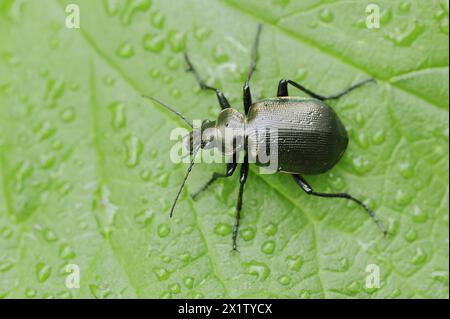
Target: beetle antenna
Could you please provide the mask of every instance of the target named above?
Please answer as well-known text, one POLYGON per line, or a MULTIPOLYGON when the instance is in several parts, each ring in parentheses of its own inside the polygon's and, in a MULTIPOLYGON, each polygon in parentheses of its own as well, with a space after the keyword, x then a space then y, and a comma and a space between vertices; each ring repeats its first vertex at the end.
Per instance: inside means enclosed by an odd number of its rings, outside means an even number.
POLYGON ((193 127, 192 121, 180 113, 164 103, 158 100, 157 99, 147 95, 142 95, 142 97, 149 99, 164 107, 180 117, 182 119, 183 119, 185 123, 186 123, 191 127, 193 127))
POLYGON ((194 161, 198 150, 198 148, 193 155, 189 166, 181 185, 176 196, 170 211, 170 218, 172 218, 175 207, 179 197, 185 185, 187 179, 195 163, 194 161))

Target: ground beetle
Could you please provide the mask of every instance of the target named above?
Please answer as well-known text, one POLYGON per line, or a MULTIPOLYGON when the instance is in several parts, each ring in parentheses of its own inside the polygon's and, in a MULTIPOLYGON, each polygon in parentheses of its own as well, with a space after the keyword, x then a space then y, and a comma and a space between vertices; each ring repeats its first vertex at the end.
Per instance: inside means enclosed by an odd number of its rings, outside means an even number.
MULTIPOLYGON (((243 130, 249 127, 255 130, 265 131, 268 127, 278 129, 278 171, 290 174, 301 189, 309 195, 331 198, 343 198, 355 202, 367 211, 385 235, 387 231, 384 225, 370 208, 360 200, 347 193, 326 193, 314 191, 302 175, 312 175, 324 173, 332 168, 340 159, 348 145, 348 137, 346 129, 337 115, 324 101, 337 99, 366 83, 374 81, 372 78, 359 82, 337 94, 329 96, 320 95, 291 80, 283 79, 278 84, 277 97, 264 99, 253 104, 249 84, 250 79, 256 67, 257 52, 262 25, 258 25, 257 31, 252 50, 251 62, 243 89, 243 99, 245 115, 232 108, 227 99, 221 91, 205 83, 194 67, 186 53, 185 58, 187 66, 187 71, 192 72, 201 89, 215 92, 222 110, 216 121, 204 121, 200 130, 213 129, 219 131, 226 126, 235 128, 237 132, 247 132, 253 130, 243 130), (288 96, 288 84, 307 94, 310 98, 288 96)), ((237 154, 243 149, 244 159, 240 168, 240 184, 237 202, 235 221, 232 234, 232 246, 234 251, 238 248, 236 243, 243 200, 243 192, 249 169, 248 133, 244 133, 244 144, 239 146, 233 143, 233 160, 227 164, 226 173, 214 173, 210 179, 196 192, 191 195, 194 200, 199 193, 203 191, 219 178, 232 176, 238 165, 237 154)), ((191 170, 194 164, 194 156, 191 149, 192 160, 174 201, 170 214, 172 216, 176 203, 191 170)), ((181 114, 162 102, 150 96, 144 96, 174 112, 193 128, 192 122, 181 114)), ((202 136, 200 148, 210 148, 214 141, 214 136, 202 136)))

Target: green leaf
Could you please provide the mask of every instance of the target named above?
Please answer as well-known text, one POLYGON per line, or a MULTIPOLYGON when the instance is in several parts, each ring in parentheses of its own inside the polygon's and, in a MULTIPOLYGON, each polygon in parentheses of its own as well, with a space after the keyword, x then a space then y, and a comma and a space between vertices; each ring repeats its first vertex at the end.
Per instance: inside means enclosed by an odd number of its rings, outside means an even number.
POLYGON ((58 0, 38 1, 6 0, 0 3, 0 296, 10 298, 33 297, 142 297, 183 297, 392 298, 447 298, 449 289, 448 163, 448 1, 377 1, 381 12, 380 29, 366 28, 366 1, 225 0, 221 1, 118 1, 58 0), (257 22, 264 23, 257 70, 251 83, 254 100, 274 96, 280 78, 293 78, 319 94, 331 94, 371 76, 378 80, 334 102, 330 102, 349 130, 350 145, 341 162, 328 173, 307 178, 316 190, 324 191, 346 191, 366 200, 388 226, 389 236, 384 238, 372 220, 360 208, 341 200, 308 198, 286 174, 263 175, 253 166, 246 187, 237 254, 230 253, 238 177, 219 181, 194 202, 186 195, 201 186, 213 171, 224 170, 223 165, 196 165, 172 220, 167 215, 187 165, 171 163, 169 155, 174 142, 169 140, 171 129, 184 125, 178 118, 140 97, 143 92, 161 99, 193 119, 215 118, 219 111, 215 95, 199 90, 191 74, 185 73, 182 52, 186 50, 208 82, 222 88, 234 107, 242 111, 241 94, 257 22), (66 29, 66 6, 70 2, 79 5, 81 29, 66 29), (380 288, 365 287, 371 263, 380 267, 380 288), (74 264, 80 270, 80 288, 68 288, 65 283, 74 264))

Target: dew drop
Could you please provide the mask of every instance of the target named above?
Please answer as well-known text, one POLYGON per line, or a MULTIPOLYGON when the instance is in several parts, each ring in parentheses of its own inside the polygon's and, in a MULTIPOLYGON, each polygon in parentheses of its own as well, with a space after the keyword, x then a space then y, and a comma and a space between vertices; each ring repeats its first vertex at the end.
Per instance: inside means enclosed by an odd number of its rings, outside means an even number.
POLYGON ((0 259, 0 272, 5 272, 13 268, 14 264, 13 260, 9 258, 4 258, 0 259))
POLYGON ((181 92, 180 90, 176 88, 172 88, 170 91, 170 94, 173 98, 178 99, 181 97, 181 92))
POLYGON ((399 171, 401 175, 405 178, 409 178, 413 177, 413 169, 409 162, 404 162, 399 164, 399 171))
POLYGON ((52 230, 48 228, 45 228, 43 231, 43 235, 44 239, 48 242, 53 242, 57 240, 58 238, 55 232, 52 230))
POLYGON ((257 280, 262 281, 266 280, 270 274, 270 270, 268 266, 266 264, 253 260, 249 262, 244 264, 246 268, 246 272, 251 275, 256 276, 257 280))
POLYGON ((273 241, 267 241, 262 244, 261 251, 266 254, 273 254, 273 253, 275 249, 275 242, 273 241))
POLYGON ((407 27, 401 30, 397 29, 393 32, 389 32, 385 33, 384 37, 395 45, 406 47, 410 46, 419 36, 425 29, 424 25, 418 21, 414 21, 409 23, 407 27))
POLYGON ((334 20, 334 16, 332 12, 329 8, 324 8, 319 12, 319 16, 320 20, 326 23, 329 23, 334 20))
POLYGON ((303 68, 298 68, 296 74, 294 78, 297 82, 301 82, 301 81, 305 80, 308 74, 308 72, 307 70, 303 68))
POLYGON ((117 131, 118 130, 124 127, 126 124, 125 106, 123 103, 119 102, 114 102, 110 107, 110 109, 112 113, 112 125, 113 129, 117 131))
POLYGON ((119 1, 115 0, 103 0, 103 2, 105 9, 106 13, 110 16, 112 16, 116 15, 119 11, 119 1))
POLYGON ((164 27, 165 23, 165 17, 162 13, 158 11, 154 11, 150 16, 150 21, 152 25, 156 28, 161 29, 164 27))
POLYGON ((277 232, 277 225, 273 223, 268 223, 270 224, 265 225, 263 229, 264 233, 269 236, 274 236, 277 232))
POLYGON ((170 233, 170 227, 166 224, 162 224, 158 226, 158 236, 162 238, 167 237, 170 233))
POLYGON ((155 182, 160 186, 164 188, 167 187, 167 186, 169 182, 169 174, 167 173, 162 173, 156 180, 155 182))
POLYGON ((168 279, 170 275, 170 273, 167 269, 160 267, 155 267, 153 270, 154 273, 159 281, 163 281, 168 279))
POLYGON ((217 64, 221 64, 226 62, 230 60, 230 58, 228 54, 226 52, 223 47, 219 46, 215 47, 214 47, 212 51, 212 55, 214 60, 217 64))
POLYGON ((181 288, 180 284, 176 283, 174 283, 169 286, 169 290, 173 293, 176 294, 181 292, 181 288))
POLYGON ((126 5, 121 15, 121 21, 123 25, 127 25, 131 24, 134 15, 139 12, 139 11, 144 12, 149 9, 151 4, 151 0, 132 0, 130 1, 126 1, 126 5))
POLYGON ((395 199, 398 204, 402 206, 406 206, 407 205, 411 202, 412 198, 412 197, 409 192, 399 189, 396 194, 395 199))
POLYGON ((353 158, 353 166, 356 172, 360 174, 363 174, 368 172, 371 170, 372 166, 369 160, 366 159, 360 156, 353 158))
POLYGON ((372 138, 372 142, 377 145, 378 145, 384 142, 385 140, 385 134, 383 129, 379 130, 374 134, 372 138))
POLYGON ((214 229, 214 233, 220 236, 226 236, 232 233, 232 229, 231 225, 223 223, 217 223, 214 229))
POLYGON ((33 167, 31 165, 29 161, 23 161, 17 169, 16 172, 15 176, 16 182, 16 190, 20 192, 23 188, 23 184, 31 175, 33 171, 33 167))
POLYGON ((116 51, 116 53, 119 57, 124 58, 129 58, 133 56, 134 54, 134 50, 132 46, 127 42, 125 42, 121 44, 116 51))
POLYGON ((412 242, 416 240, 417 238, 417 232, 414 228, 410 228, 407 233, 406 232, 405 238, 408 242, 412 242))
POLYGON ((34 288, 31 288, 29 287, 25 289, 25 296, 28 298, 34 298, 36 296, 37 292, 34 288))
POLYGON ((115 82, 114 78, 113 78, 110 76, 105 76, 103 81, 104 81, 105 84, 109 86, 112 86, 115 82))
POLYGON ((62 243, 59 249, 59 256, 63 259, 73 259, 76 255, 74 251, 70 245, 66 243, 62 243))
POLYGON ((149 209, 146 209, 141 211, 135 215, 135 220, 141 227, 145 227, 150 225, 152 221, 154 216, 153 211, 149 209))
POLYGON ((49 169, 53 167, 56 161, 56 157, 52 154, 41 154, 40 157, 40 167, 43 169, 49 169))
POLYGON ((145 169, 141 171, 140 176, 143 181, 148 182, 151 178, 151 171, 147 169, 145 169))
POLYGON ((200 42, 204 41, 205 40, 209 37, 212 32, 210 29, 202 27, 195 27, 194 34, 195 38, 200 42))
POLYGON ((35 268, 37 280, 42 283, 46 281, 50 276, 51 272, 51 267, 48 265, 44 263, 41 262, 36 265, 36 270, 35 268))
POLYGON ((68 122, 72 122, 75 118, 75 113, 72 107, 67 107, 69 108, 66 108, 60 112, 60 116, 61 120, 68 123, 68 122))
POLYGON ((310 292, 306 290, 302 291, 300 294, 300 298, 303 299, 309 299, 310 297, 310 292))
POLYGON ((143 145, 139 138, 133 135, 129 137, 126 141, 126 158, 125 163, 127 167, 132 168, 138 165, 143 149, 143 145))
POLYGON ((109 287, 108 287, 104 285, 90 284, 89 287, 89 289, 91 293, 95 298, 100 299, 105 299, 111 296, 112 292, 109 287))
POLYGON ((290 284, 291 283, 291 279, 290 277, 286 275, 281 275, 283 276, 279 277, 278 281, 280 284, 285 286, 290 284))
POLYGON ((38 136, 38 140, 42 142, 42 141, 46 140, 51 137, 56 133, 56 129, 51 126, 50 122, 46 121, 42 123, 41 123, 34 128, 34 133, 35 131, 37 138, 38 136))
POLYGON ((186 45, 187 37, 185 33, 177 32, 179 31, 171 30, 173 31, 169 31, 168 36, 169 46, 170 44, 171 49, 174 53, 178 53, 184 50, 186 45))
POLYGON ((194 284, 194 278, 190 277, 186 277, 183 279, 183 283, 186 288, 191 289, 193 288, 194 284))
POLYGON ((252 228, 245 228, 247 229, 243 229, 240 233, 241 237, 246 241, 248 241, 252 240, 255 236, 255 230, 252 228))
POLYGON ((304 260, 302 256, 288 256, 286 259, 289 269, 293 270, 294 271, 299 272, 303 264, 304 260))
POLYGON ((418 266, 422 264, 426 261, 427 257, 427 256, 424 251, 420 248, 417 248, 415 254, 411 260, 411 261, 414 265, 418 266))
POLYGON ((345 288, 345 290, 348 294, 353 295, 357 294, 360 290, 360 286, 359 282, 355 281, 351 283, 345 288))
POLYGON ((412 209, 412 220, 417 223, 422 223, 426 222, 428 218, 428 214, 424 211, 418 206, 414 205, 412 209))
POLYGON ((165 44, 165 40, 161 35, 147 34, 143 36, 143 46, 145 50, 155 53, 157 53, 161 52, 164 48, 165 44))

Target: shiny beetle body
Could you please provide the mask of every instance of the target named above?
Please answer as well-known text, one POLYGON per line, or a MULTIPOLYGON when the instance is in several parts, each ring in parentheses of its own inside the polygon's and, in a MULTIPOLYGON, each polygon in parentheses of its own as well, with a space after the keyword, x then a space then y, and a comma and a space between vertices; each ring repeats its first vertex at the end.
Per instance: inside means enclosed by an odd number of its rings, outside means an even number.
MULTIPOLYGON (((258 101, 250 107, 247 119, 248 132, 256 131, 263 132, 269 128, 276 129, 278 133, 278 171, 289 173, 311 175, 324 173, 329 170, 339 161, 348 146, 348 137, 346 129, 335 112, 322 101, 316 99, 296 97, 278 97, 258 101)), ((259 134, 258 139, 266 139, 265 134, 259 134)), ((261 141, 255 141, 254 146, 262 145, 261 141)), ((257 162, 255 164, 264 165, 264 163, 257 162)), ((259 152, 255 149, 254 154, 259 152)))
MULTIPOLYGON (((348 136, 345 127, 333 109, 324 102, 328 100, 336 100, 366 83, 373 82, 371 78, 357 83, 335 95, 327 96, 320 95, 291 80, 281 79, 278 84, 277 97, 265 99, 253 103, 249 83, 251 77, 256 67, 257 51, 261 29, 259 24, 252 51, 252 58, 243 89, 243 98, 244 110, 243 114, 232 108, 224 94, 218 89, 206 84, 193 66, 186 53, 185 58, 188 72, 192 72, 201 89, 214 91, 222 110, 215 121, 204 120, 198 134, 194 134, 195 130, 190 133, 187 145, 192 156, 191 163, 176 196, 170 212, 172 216, 176 203, 194 164, 194 157, 200 149, 219 148, 222 153, 233 158, 227 165, 226 173, 216 172, 199 190, 191 195, 193 199, 218 179, 232 176, 240 163, 239 191, 236 208, 236 215, 232 233, 233 250, 237 249, 236 243, 241 216, 244 188, 249 170, 249 162, 262 166, 267 166, 267 162, 261 160, 260 150, 270 149, 270 157, 273 156, 272 146, 276 145, 276 164, 271 170, 290 174, 296 183, 306 194, 326 198, 341 198, 353 201, 367 211, 384 234, 388 234, 385 227, 370 208, 360 200, 347 193, 326 193, 314 191, 302 175, 320 174, 330 170, 340 159, 348 146, 348 136), (310 98, 298 97, 290 97, 288 93, 288 84, 307 94, 310 98), (244 152, 244 162, 238 162, 239 152, 244 152), (200 141, 194 142, 194 137, 200 135, 200 141), (226 134, 230 129, 232 134, 226 134)), ((147 97, 178 115, 189 125, 193 127, 192 121, 170 107, 152 97, 147 97)))

